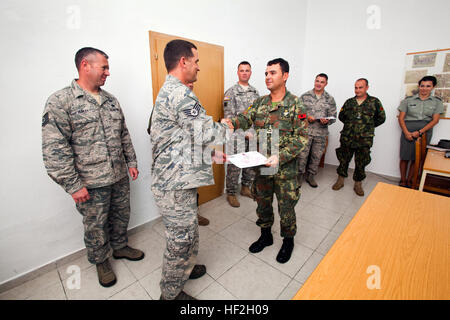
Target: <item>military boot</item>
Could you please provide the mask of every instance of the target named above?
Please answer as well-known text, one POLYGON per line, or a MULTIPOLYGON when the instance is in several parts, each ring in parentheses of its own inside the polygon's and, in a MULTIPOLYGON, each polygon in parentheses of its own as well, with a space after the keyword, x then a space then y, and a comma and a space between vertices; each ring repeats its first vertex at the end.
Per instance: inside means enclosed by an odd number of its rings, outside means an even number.
POLYGON ((131 248, 132 247, 126 246, 125 247, 120 249, 116 250, 113 251, 113 257, 116 259, 121 259, 125 258, 125 259, 133 261, 138 261, 143 259, 145 255, 143 254, 145 253, 140 250, 131 248))
POLYGON ((306 180, 311 187, 315 188, 319 187, 318 186, 314 178, 314 175, 310 174, 307 174, 306 179, 306 180))
POLYGON ((240 193, 242 196, 246 196, 252 199, 253 199, 253 196, 251 191, 249 187, 247 186, 242 185, 240 193))
POLYGON ((354 188, 355 193, 359 196, 364 196, 364 191, 362 187, 362 181, 355 181, 354 188))
POLYGON ((277 262, 282 263, 286 263, 290 259, 294 246, 294 242, 293 238, 289 238, 287 237, 283 239, 283 244, 276 258, 277 262))
POLYGON ((208 219, 198 214, 198 224, 201 226, 206 226, 210 224, 208 223, 210 223, 208 219))
POLYGON ((337 180, 335 184, 332 187, 333 190, 337 190, 341 189, 344 185, 344 177, 339 175, 337 180))
POLYGON ((269 246, 273 244, 273 237, 271 233, 271 229, 270 227, 268 228, 261 228, 261 235, 257 241, 252 244, 249 248, 250 253, 257 253, 261 251, 267 246, 269 246))
POLYGON ((99 283, 104 287, 109 287, 113 286, 116 282, 116 277, 113 271, 108 259, 104 261, 104 262, 96 264, 96 267, 98 275, 99 283))
POLYGON ((304 174, 300 172, 297 174, 297 180, 300 188, 302 185, 302 183, 304 179, 304 174))
POLYGON ((195 265, 189 277, 189 279, 197 279, 203 276, 206 272, 206 266, 204 265, 195 265))
POLYGON ((229 204, 233 207, 240 207, 240 204, 235 195, 233 195, 229 194, 228 196, 227 194, 227 200, 229 204))

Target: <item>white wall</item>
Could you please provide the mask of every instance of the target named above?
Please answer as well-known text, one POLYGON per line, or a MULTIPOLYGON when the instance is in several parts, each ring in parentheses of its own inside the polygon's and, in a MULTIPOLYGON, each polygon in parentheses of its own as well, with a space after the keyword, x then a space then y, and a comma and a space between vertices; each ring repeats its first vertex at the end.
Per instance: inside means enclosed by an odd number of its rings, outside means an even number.
MULTIPOLYGON (((392 176, 399 176, 399 141, 401 132, 397 120, 397 108, 401 100, 400 92, 404 74, 406 53, 446 48, 450 47, 449 39, 450 23, 448 16, 450 9, 450 2, 446 0, 414 1, 408 0, 393 1, 385 0, 350 0, 334 1, 330 0, 314 1, 308 0, 305 58, 303 77, 302 92, 312 88, 315 75, 323 71, 329 75, 329 83, 326 89, 335 97, 339 110, 347 98, 354 96, 353 86, 356 79, 364 77, 370 81, 369 94, 378 97, 383 104, 387 115, 387 121, 375 131, 376 136, 372 150, 372 163, 366 168, 370 171, 392 176), (372 16, 366 12, 370 5, 378 5, 381 14, 380 29, 367 29, 367 20, 372 16)), ((331 164, 339 164, 334 151, 339 145, 339 134, 343 124, 338 120, 330 129, 329 144, 325 162, 331 164)), ((449 138, 450 120, 441 120, 434 130, 432 144, 442 138, 449 138)))
POLYGON ((236 82, 236 66, 242 60, 249 60, 253 66, 252 82, 262 93, 266 92, 263 74, 267 60, 281 56, 290 62, 292 72, 287 84, 291 91, 298 92, 302 89, 303 51, 305 44, 306 1, 278 1, 276 9, 271 0, 231 1, 110 1, 44 0, 40 1, 4 0, 0 4, 0 21, 1 59, 0 88, 2 96, 0 126, 1 165, 0 208, 0 284, 83 248, 83 230, 81 219, 70 196, 47 176, 41 157, 41 120, 44 104, 50 94, 68 85, 77 76, 73 60, 75 52, 83 46, 93 46, 104 50, 110 57, 111 75, 104 88, 116 96, 121 103, 137 154, 140 173, 139 180, 132 182, 131 197, 132 214, 130 228, 159 217, 150 190, 150 146, 146 128, 152 105, 152 93, 148 34, 149 30, 180 36, 225 46, 225 88, 236 82))

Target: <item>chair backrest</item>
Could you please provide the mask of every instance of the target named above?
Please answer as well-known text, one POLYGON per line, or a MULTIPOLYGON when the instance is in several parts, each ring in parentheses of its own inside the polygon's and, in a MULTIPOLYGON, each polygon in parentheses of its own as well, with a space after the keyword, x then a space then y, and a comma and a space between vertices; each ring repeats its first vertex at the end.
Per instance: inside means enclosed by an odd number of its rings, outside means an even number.
POLYGON ((415 156, 414 169, 413 167, 414 172, 413 176, 412 189, 418 189, 420 180, 422 174, 423 164, 425 160, 427 147, 426 149, 427 144, 426 133, 422 133, 424 134, 416 140, 415 143, 415 156))

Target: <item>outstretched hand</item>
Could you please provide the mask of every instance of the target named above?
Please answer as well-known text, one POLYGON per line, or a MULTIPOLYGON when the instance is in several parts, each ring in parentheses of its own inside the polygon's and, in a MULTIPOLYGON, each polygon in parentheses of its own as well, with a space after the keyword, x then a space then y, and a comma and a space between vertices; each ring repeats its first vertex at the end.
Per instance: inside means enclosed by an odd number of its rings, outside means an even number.
POLYGON ((279 162, 279 159, 277 155, 273 155, 271 156, 270 156, 265 164, 265 166, 274 168, 275 166, 276 168, 279 162))
POLYGON ((217 164, 222 164, 226 162, 227 160, 227 156, 226 154, 222 152, 217 150, 213 150, 212 157, 213 162, 215 162, 217 164))

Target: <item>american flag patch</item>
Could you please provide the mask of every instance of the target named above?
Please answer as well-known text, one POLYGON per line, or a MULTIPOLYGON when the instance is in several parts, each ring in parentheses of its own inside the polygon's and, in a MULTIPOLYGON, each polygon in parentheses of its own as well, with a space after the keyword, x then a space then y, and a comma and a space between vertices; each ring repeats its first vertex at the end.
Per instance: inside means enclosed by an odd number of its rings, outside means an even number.
POLYGON ((197 101, 194 106, 192 108, 183 110, 186 116, 193 118, 195 118, 199 115, 200 109, 200 105, 197 101))

